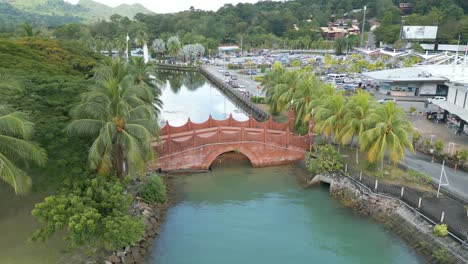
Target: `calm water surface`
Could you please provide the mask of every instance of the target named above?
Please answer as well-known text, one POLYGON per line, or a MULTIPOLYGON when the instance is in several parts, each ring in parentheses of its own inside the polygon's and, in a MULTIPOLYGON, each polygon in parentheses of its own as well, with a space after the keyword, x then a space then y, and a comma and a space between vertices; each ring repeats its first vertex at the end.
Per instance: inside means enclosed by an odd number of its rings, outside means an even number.
POLYGON ((423 263, 409 248, 398 239, 367 218, 353 214, 351 210, 343 207, 329 197, 328 189, 321 187, 306 190, 295 180, 305 171, 295 166, 253 169, 249 164, 231 164, 224 163, 213 165, 213 173, 189 175, 178 177, 176 181, 177 189, 181 196, 180 202, 170 209, 152 253, 150 263, 167 264, 263 263, 275 264, 294 263, 339 263, 400 264, 423 263))
MULTIPOLYGON (((354 215, 350 209, 345 208, 330 198, 326 188, 315 188, 304 190, 297 181, 297 177, 304 177, 304 170, 296 166, 277 167, 254 169, 247 163, 214 163, 212 173, 181 176, 176 179, 176 187, 181 199, 175 206, 169 209, 166 221, 154 246, 148 262, 160 264, 212 264, 267 263, 271 264, 298 263, 367 263, 371 264, 398 263, 422 263, 421 259, 408 248, 404 243, 375 223, 365 217, 354 215)), ((162 113, 163 119, 174 125, 183 125, 189 116, 193 122, 203 122, 211 112, 215 119, 221 119, 232 111, 237 120, 246 120, 247 116, 239 112, 235 106, 223 97, 221 93, 197 73, 180 73, 161 77, 165 85, 162 98, 165 103, 162 113)))

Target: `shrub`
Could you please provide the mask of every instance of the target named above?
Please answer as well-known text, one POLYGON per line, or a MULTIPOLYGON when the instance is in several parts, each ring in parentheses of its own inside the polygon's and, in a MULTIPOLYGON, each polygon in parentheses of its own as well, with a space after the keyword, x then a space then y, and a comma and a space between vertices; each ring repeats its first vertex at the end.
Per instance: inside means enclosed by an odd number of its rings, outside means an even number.
POLYGON ((431 149, 432 148, 432 144, 431 144, 430 140, 427 139, 423 141, 425 142, 423 143, 425 148, 427 149, 431 149))
POLYGON ((458 165, 461 166, 468 160, 468 150, 464 149, 463 150, 457 151, 455 155, 454 154, 454 158, 458 165))
POLYGON ((416 130, 414 130, 412 134, 412 138, 414 143, 420 140, 421 136, 421 134, 416 130))
POLYGON ((145 226, 140 218, 129 215, 128 210, 132 200, 131 196, 124 193, 125 188, 120 182, 114 179, 108 179, 101 176, 94 175, 73 181, 57 194, 45 198, 43 202, 36 204, 31 214, 42 223, 41 228, 34 233, 31 239, 43 241, 58 232, 65 234, 65 238, 73 248, 83 246, 92 248, 101 245, 110 250, 116 250, 127 245, 133 245, 141 239, 145 231, 145 226))
POLYGON ((436 261, 436 263, 449 263, 449 257, 447 251, 441 248, 437 250, 432 254, 432 256, 436 261))
POLYGON ((377 163, 375 162, 369 162, 368 160, 367 165, 367 169, 370 171, 376 171, 377 169, 377 163))
POLYGON ((343 169, 343 165, 341 162, 341 157, 339 153, 335 149, 333 145, 324 145, 322 146, 317 146, 314 153, 308 152, 306 154, 306 160, 305 160, 308 171, 313 174, 317 174, 326 173, 343 169))
POLYGON ((264 103, 264 99, 266 98, 257 96, 253 96, 249 99, 254 103, 258 103, 260 104, 264 103))
POLYGON ((410 113, 415 113, 416 112, 416 108, 412 106, 409 108, 410 113))
POLYGON ((443 150, 444 146, 444 142, 442 140, 439 140, 435 141, 434 145, 435 151, 439 154, 441 154, 443 150))
POLYGON ((438 236, 439 237, 444 237, 448 235, 448 228, 446 224, 437 224, 436 226, 435 224, 433 231, 434 235, 438 236))
POLYGON ((167 198, 165 185, 161 177, 157 175, 151 175, 147 180, 140 190, 140 195, 143 199, 144 201, 149 202, 164 202, 167 198))
POLYGON ((430 184, 432 182, 432 178, 426 174, 410 169, 408 172, 411 177, 419 182, 426 183, 430 184))

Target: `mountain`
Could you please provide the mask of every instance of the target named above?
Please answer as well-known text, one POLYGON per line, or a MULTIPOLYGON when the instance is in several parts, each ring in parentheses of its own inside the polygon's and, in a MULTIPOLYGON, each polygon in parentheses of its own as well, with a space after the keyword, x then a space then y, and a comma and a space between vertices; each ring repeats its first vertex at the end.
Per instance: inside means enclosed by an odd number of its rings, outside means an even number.
POLYGON ((0 0, 0 21, 10 24, 16 24, 17 21, 25 22, 26 21, 50 25, 60 24, 61 21, 65 22, 92 21, 108 18, 113 14, 117 14, 128 17, 132 19, 137 13, 149 14, 153 13, 140 4, 127 5, 127 4, 120 5, 114 8, 89 0, 82 0, 76 5, 71 4, 62 0, 0 0), (49 23, 50 20, 54 23, 49 23))
POLYGON ((135 4, 131 5, 125 4, 120 5, 114 8, 108 6, 91 0, 80 0, 77 5, 85 8, 89 10, 88 13, 92 18, 108 18, 113 14, 117 14, 131 18, 132 18, 138 13, 149 14, 153 13, 150 10, 146 9, 143 5, 139 4, 135 4))

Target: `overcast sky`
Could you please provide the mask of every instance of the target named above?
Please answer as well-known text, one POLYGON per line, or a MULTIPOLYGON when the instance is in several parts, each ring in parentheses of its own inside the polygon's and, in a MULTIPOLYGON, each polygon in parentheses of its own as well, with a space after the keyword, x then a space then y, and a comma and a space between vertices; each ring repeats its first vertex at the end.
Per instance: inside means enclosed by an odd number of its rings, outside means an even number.
MULTIPOLYGON (((238 2, 249 3, 254 3, 259 1, 257 0, 93 0, 114 7, 120 4, 125 3, 129 4, 138 3, 143 4, 147 8, 154 12, 159 13, 167 13, 176 12, 180 11, 187 10, 192 6, 197 9, 210 10, 216 10, 222 6, 227 3, 237 4, 238 2)), ((64 0, 74 4, 80 0, 64 0)))

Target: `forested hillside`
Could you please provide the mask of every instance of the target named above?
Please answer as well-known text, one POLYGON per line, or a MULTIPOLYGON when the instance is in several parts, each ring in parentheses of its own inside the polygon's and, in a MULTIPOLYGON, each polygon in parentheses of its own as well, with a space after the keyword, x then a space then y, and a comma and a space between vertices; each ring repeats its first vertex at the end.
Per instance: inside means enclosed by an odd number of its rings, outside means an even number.
MULTIPOLYGON (((192 9, 174 14, 158 14, 146 15, 140 14, 136 16, 137 21, 142 22, 151 38, 161 37, 165 39, 177 33, 184 43, 202 42, 208 44, 213 43, 240 43, 241 37, 247 46, 276 46, 281 47, 292 39, 310 43, 320 38, 319 26, 327 26, 328 22, 345 17, 353 18, 362 23, 364 5, 367 6, 366 18, 381 21, 382 26, 376 33, 378 40, 388 43, 392 43, 398 39, 402 19, 398 6, 400 2, 407 2, 415 4, 412 14, 403 18, 405 25, 439 25, 439 31, 438 38, 441 43, 454 43, 460 34, 462 42, 468 42, 468 0, 407 0, 401 1, 393 0, 297 0, 281 2, 271 1, 252 4, 225 5, 216 12, 212 12, 192 9)), ((102 33, 98 24, 94 29, 102 33)), ((366 23, 366 31, 369 31, 369 23, 366 23)))
POLYGON ((0 38, 0 73, 11 77, 21 89, 21 93, 16 93, 4 98, 12 108, 27 113, 35 124, 35 140, 47 151, 49 159, 46 168, 34 168, 33 180, 37 183, 32 186, 41 188, 48 186, 52 182, 75 176, 82 176, 86 167, 87 147, 86 141, 79 140, 66 136, 64 129, 70 119, 68 112, 72 105, 79 100, 79 94, 85 90, 91 82, 86 81, 90 77, 92 69, 100 58, 97 54, 78 46, 74 43, 36 38, 4 39, 0 38))
POLYGON ((95 21, 108 18, 113 14, 117 14, 132 18, 138 13, 152 13, 140 4, 128 5, 120 5, 114 8, 89 0, 82 0, 76 5, 71 4, 61 0, 0 0, 0 21, 3 26, 8 25, 15 25, 24 22, 29 22, 38 25, 55 27, 56 26, 72 22, 86 22, 95 21))

